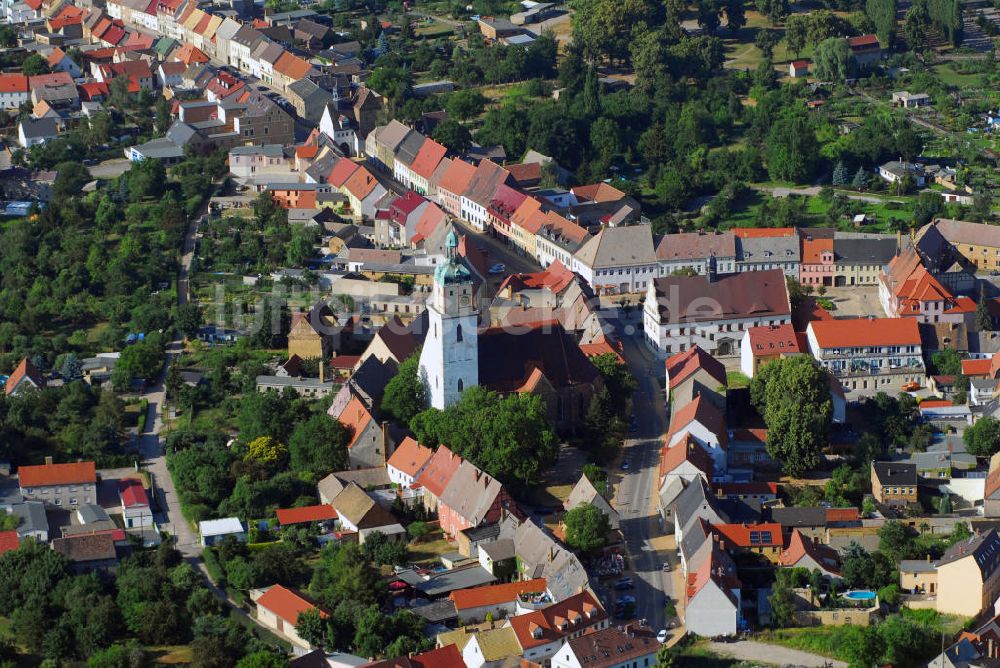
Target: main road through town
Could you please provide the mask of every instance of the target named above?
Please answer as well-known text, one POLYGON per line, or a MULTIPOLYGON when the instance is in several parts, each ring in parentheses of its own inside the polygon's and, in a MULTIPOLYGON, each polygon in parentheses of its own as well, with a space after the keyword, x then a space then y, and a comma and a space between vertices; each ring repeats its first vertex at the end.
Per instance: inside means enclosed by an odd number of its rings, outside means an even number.
POLYGON ((620 471, 621 477, 613 502, 619 513, 631 572, 635 583, 636 615, 655 629, 664 628, 667 621, 664 608, 667 598, 675 598, 672 573, 661 570, 665 561, 672 563, 673 555, 657 550, 651 541, 665 534, 656 509, 659 451, 668 420, 662 391, 658 379, 662 372, 662 366, 644 345, 641 335, 639 313, 632 313, 633 317, 623 316, 617 322, 617 335, 624 345, 624 356, 638 384, 632 400, 635 428, 626 443, 622 461, 628 464, 627 470, 620 471))

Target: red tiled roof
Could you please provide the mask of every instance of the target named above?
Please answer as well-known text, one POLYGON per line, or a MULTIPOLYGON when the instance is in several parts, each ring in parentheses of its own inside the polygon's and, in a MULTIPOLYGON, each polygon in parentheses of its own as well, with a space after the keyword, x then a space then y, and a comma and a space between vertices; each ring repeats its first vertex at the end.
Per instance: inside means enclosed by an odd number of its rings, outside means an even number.
POLYGON ((74 83, 71 75, 67 72, 60 71, 46 74, 36 75, 29 77, 29 85, 32 90, 40 86, 46 86, 71 85, 74 83))
POLYGON ((331 368, 347 370, 353 369, 361 359, 361 355, 338 355, 329 361, 331 368))
POLYGON ((273 65, 273 69, 278 72, 293 80, 303 79, 312 68, 311 64, 287 51, 285 51, 273 65))
POLYGON ((780 556, 780 564, 787 567, 793 567, 803 558, 808 555, 819 565, 830 573, 839 574, 839 559, 836 551, 828 546, 819 544, 803 535, 799 530, 795 529, 792 534, 789 545, 780 556))
POLYGON ((530 273, 512 274, 505 279, 497 292, 502 292, 509 287, 515 292, 527 289, 547 288, 557 294, 563 291, 575 278, 575 274, 563 265, 561 261, 556 260, 543 270, 530 273))
POLYGON ((919 402, 919 408, 923 409, 926 408, 937 408, 950 407, 954 405, 952 401, 946 400, 925 399, 925 400, 919 402))
POLYGON ((23 466, 19 467, 18 474, 20 487, 24 488, 73 484, 96 483, 96 467, 94 461, 84 462, 23 466))
POLYGON ((337 188, 341 188, 359 167, 358 163, 342 156, 333 167, 327 177, 327 182, 337 188))
POLYGON ((987 377, 990 375, 991 363, 991 358, 984 359, 966 359, 961 361, 962 369, 962 375, 972 377, 987 377))
MULTIPOLYGON (((314 605, 297 594, 279 584, 275 584, 256 600, 257 606, 267 609, 286 622, 295 625, 300 614, 318 608, 314 605)), ((325 611, 319 610, 322 617, 328 616, 325 611)))
POLYGON ((408 435, 400 444, 387 461, 387 465, 391 466, 407 475, 414 477, 421 471, 432 457, 434 453, 431 449, 421 445, 414 439, 408 435))
POLYGON ((444 445, 439 445, 425 468, 416 481, 435 497, 440 497, 463 460, 444 445))
POLYGON ((579 200, 599 203, 606 202, 615 202, 622 199, 626 196, 625 193, 607 183, 601 182, 600 183, 573 187, 571 191, 579 200))
POLYGON ((708 400, 703 400, 703 395, 700 394, 671 415, 669 432, 667 438, 668 445, 676 435, 686 430, 692 422, 698 422, 718 438, 720 444, 726 445, 728 438, 724 415, 717 407, 708 400))
POLYGON ((760 547, 782 547, 782 527, 780 523, 773 522, 771 523, 747 524, 711 524, 711 529, 723 539, 734 545, 747 548, 760 547), (754 543, 751 539, 752 533, 757 533, 761 538, 754 543))
POLYGON ((410 166, 410 170, 420 176, 429 179, 440 162, 445 156, 448 150, 444 146, 428 138, 422 145, 410 166))
POLYGON ((665 365, 670 384, 669 389, 673 389, 684 380, 700 369, 704 370, 721 385, 725 386, 727 382, 727 377, 724 365, 696 344, 687 351, 673 355, 666 360, 665 365))
POLYGON ((714 463, 712 458, 693 437, 688 436, 670 447, 664 446, 661 450, 661 457, 659 471, 661 478, 671 473, 684 463, 689 462, 705 474, 707 478, 711 478, 714 470, 714 463))
POLYGON ((283 526, 295 524, 315 522, 337 519, 337 514, 333 507, 328 504, 315 505, 295 508, 281 509, 276 509, 276 514, 279 524, 283 526))
POLYGON ((454 195, 459 195, 463 194, 476 171, 476 167, 459 159, 455 159, 440 180, 438 184, 438 190, 444 190, 454 195))
POLYGON ((343 186, 348 192, 359 200, 363 200, 371 194, 379 184, 378 180, 364 167, 359 166, 347 180, 343 186))
POLYGON ((822 253, 827 252, 832 253, 834 249, 833 238, 815 238, 811 239, 805 238, 802 241, 802 264, 819 264, 822 260, 822 253))
POLYGON ((777 483, 771 482, 745 482, 741 483, 733 482, 727 483, 718 483, 714 485, 715 490, 725 496, 732 495, 777 495, 778 491, 778 487, 777 483))
POLYGON ((134 478, 121 479, 118 486, 120 498, 125 508, 136 507, 149 507, 149 502, 147 493, 141 481, 134 478))
POLYGON ((855 318, 848 319, 813 321, 810 325, 818 345, 823 349, 871 346, 902 345, 920 345, 921 341, 917 320, 912 318, 855 318))
POLYGON ((0 74, 0 93, 9 93, 16 92, 27 93, 29 89, 28 77, 20 74, 0 74))
POLYGON ((508 623, 513 629, 523 651, 554 642, 566 637, 582 628, 592 626, 607 618, 607 614, 589 591, 585 591, 543 609, 509 618, 508 623), (558 627, 557 619, 567 621, 567 627, 564 631, 558 627), (540 631, 540 637, 536 638, 532 633, 533 628, 540 631))
POLYGON ((803 352, 799 346, 799 341, 791 324, 784 324, 752 327, 747 330, 752 356, 766 356, 799 353, 803 352))
POLYGON ((828 508, 826 511, 826 519, 827 523, 842 522, 854 522, 860 520, 860 512, 855 508, 828 508))
POLYGON ((18 549, 19 545, 19 537, 16 530, 12 530, 8 531, 0 531, 0 554, 18 549))
POLYGON ((309 146, 300 146, 296 147, 295 153, 297 158, 307 159, 315 157, 318 152, 318 146, 314 145, 309 146))
POLYGON ((372 419, 372 416, 358 398, 354 396, 338 417, 338 421, 351 432, 351 441, 348 447, 352 447, 372 419))
POLYGON ((465 589, 452 592, 449 596, 458 611, 487 606, 492 606, 516 600, 519 595, 530 593, 540 593, 546 590, 547 582, 545 578, 536 578, 536 579, 465 589))
POLYGON ((873 47, 871 46, 879 47, 880 45, 876 34, 868 34, 855 37, 848 38, 848 44, 852 49, 860 47, 873 47))
POLYGON ((614 355, 620 363, 624 364, 625 360, 623 355, 621 342, 617 342, 613 344, 602 334, 598 340, 588 344, 580 344, 580 350, 588 357, 594 357, 606 354, 614 355))
POLYGON ((206 53, 189 43, 184 43, 173 53, 172 57, 188 65, 195 63, 206 63, 210 60, 206 53))
POLYGON ((524 163, 509 165, 505 167, 510 173, 512 178, 518 183, 538 181, 541 177, 541 173, 542 163, 524 163))
POLYGON ((790 64, 796 69, 804 69, 808 68, 809 64, 810 64, 808 60, 795 60, 790 64))
POLYGON ((99 97, 107 97, 109 94, 109 88, 107 84, 103 82, 87 82, 77 86, 80 92, 81 98, 87 101, 92 101, 99 97))

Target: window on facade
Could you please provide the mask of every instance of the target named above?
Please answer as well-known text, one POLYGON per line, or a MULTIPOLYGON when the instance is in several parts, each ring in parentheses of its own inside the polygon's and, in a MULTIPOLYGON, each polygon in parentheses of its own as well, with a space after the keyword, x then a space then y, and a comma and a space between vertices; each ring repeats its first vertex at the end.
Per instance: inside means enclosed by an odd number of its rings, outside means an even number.
POLYGON ((459 324, 456 328, 456 341, 458 342, 462 342, 463 340, 463 332, 461 324, 459 324))
POLYGON ((462 379, 459 379, 457 383, 457 388, 459 393, 463 392, 464 388, 464 383, 462 379))

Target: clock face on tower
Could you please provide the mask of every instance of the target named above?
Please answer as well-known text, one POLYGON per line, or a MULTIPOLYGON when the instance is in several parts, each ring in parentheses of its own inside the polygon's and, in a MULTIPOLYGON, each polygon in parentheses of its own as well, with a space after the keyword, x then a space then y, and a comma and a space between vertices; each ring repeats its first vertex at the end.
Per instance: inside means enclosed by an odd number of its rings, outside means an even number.
POLYGON ((464 295, 460 297, 460 305, 463 306, 468 306, 470 303, 470 297, 466 295, 464 295))

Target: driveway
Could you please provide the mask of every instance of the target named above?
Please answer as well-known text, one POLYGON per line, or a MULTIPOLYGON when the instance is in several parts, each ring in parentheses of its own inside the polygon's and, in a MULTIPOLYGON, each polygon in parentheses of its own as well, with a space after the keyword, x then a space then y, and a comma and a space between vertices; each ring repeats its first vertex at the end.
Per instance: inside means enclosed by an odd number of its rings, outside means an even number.
POLYGON ((132 162, 125 158, 118 158, 104 161, 96 165, 89 167, 89 171, 94 178, 101 179, 112 179, 117 177, 129 170, 132 166, 132 162))
POLYGON ((707 647, 714 653, 744 661, 760 662, 765 664, 787 666, 800 666, 806 668, 848 668, 846 663, 810 653, 755 641, 744 640, 731 643, 710 642, 707 647))

